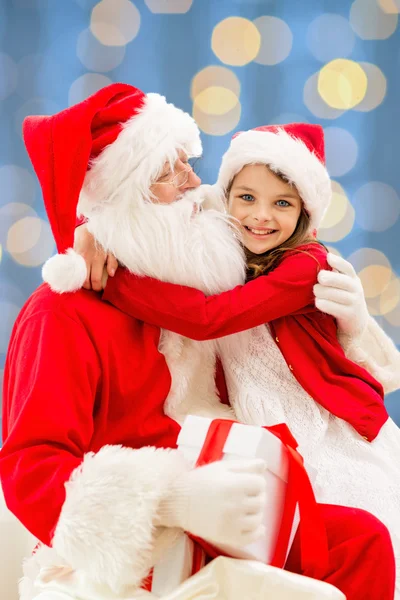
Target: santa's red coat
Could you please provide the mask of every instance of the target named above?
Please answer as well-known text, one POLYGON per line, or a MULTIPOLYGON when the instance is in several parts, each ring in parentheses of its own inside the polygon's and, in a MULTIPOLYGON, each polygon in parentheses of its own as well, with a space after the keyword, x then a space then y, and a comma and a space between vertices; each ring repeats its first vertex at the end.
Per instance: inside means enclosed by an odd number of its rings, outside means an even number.
MULTIPOLYGON (((31 297, 22 310, 13 329, 5 368, 3 414, 3 447, 0 453, 0 475, 7 506, 39 540, 49 545, 58 528, 58 544, 68 556, 67 542, 71 547, 82 545, 82 562, 78 552, 76 561, 85 566, 85 553, 90 546, 93 568, 105 570, 102 566, 111 555, 118 562, 119 544, 128 568, 143 554, 142 565, 134 579, 127 573, 127 584, 136 584, 149 570, 147 559, 152 547, 152 521, 157 499, 172 476, 182 468, 181 460, 175 462, 176 452, 146 448, 175 448, 179 425, 163 413, 163 405, 169 391, 171 380, 164 356, 158 350, 160 329, 136 320, 102 301, 96 293, 82 290, 74 294, 57 295, 43 284, 31 297), (66 496, 65 485, 86 454, 81 476, 82 488, 60 522, 60 515, 66 496), (104 557, 99 539, 103 528, 110 530, 104 542, 104 557), (130 538, 121 542, 117 539, 128 530, 130 538), (91 513, 95 521, 86 523, 91 513)), ((120 573, 114 577, 123 585, 120 573)))

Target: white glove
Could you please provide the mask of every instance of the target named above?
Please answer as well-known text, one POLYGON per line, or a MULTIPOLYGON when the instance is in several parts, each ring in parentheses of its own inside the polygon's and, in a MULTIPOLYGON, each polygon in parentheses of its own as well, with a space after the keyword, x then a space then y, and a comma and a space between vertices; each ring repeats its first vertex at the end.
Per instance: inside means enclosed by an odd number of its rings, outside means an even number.
POLYGON ((157 525, 168 527, 178 527, 217 545, 226 544, 242 547, 260 538, 264 534, 265 528, 262 524, 265 515, 266 499, 266 484, 263 474, 266 468, 265 461, 258 459, 247 459, 215 462, 187 472, 177 479, 161 503, 157 525))
POLYGON ((339 333, 352 337, 356 337, 362 334, 366 327, 369 319, 369 315, 361 282, 352 265, 343 258, 329 252, 327 259, 329 264, 335 271, 322 270, 318 275, 318 283, 314 286, 315 302, 316 307, 321 311, 335 317, 338 324, 339 333))

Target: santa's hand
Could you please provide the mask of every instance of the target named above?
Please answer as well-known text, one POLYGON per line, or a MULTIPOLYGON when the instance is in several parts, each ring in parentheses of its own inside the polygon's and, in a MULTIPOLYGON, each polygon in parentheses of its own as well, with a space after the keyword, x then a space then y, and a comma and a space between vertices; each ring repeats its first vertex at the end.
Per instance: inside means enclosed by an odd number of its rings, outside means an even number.
POLYGON ((266 484, 263 474, 265 470, 265 461, 258 459, 216 462, 187 472, 181 476, 170 489, 167 496, 161 501, 158 524, 167 527, 178 527, 217 545, 227 544, 242 547, 260 538, 264 533, 263 519, 265 515, 266 497, 266 484))
POLYGON ((323 312, 331 315, 335 317, 338 324, 339 332, 352 337, 355 337, 362 334, 367 324, 369 316, 362 285, 360 280, 351 264, 343 258, 329 252, 328 257, 328 263, 335 270, 331 271, 323 270, 318 274, 318 283, 314 286, 315 302, 316 307, 323 312))
POLYGON ((75 229, 74 250, 84 258, 87 268, 87 276, 83 287, 87 289, 92 289, 98 292, 106 287, 107 276, 113 276, 118 268, 118 263, 115 257, 111 254, 105 253, 99 245, 96 245, 94 238, 87 228, 87 224, 82 224, 75 229))

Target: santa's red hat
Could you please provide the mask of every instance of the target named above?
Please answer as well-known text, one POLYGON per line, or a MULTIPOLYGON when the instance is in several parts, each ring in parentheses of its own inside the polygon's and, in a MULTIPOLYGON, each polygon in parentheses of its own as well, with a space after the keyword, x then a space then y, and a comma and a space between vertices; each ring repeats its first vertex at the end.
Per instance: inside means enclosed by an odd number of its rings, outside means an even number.
POLYGON ((310 217, 310 230, 317 229, 330 202, 332 194, 330 178, 325 166, 325 153, 323 128, 318 125, 295 123, 295 124, 263 126, 248 131, 235 134, 227 151, 224 155, 220 169, 217 184, 225 193, 236 174, 240 172, 243 167, 249 164, 265 164, 274 172, 284 175, 288 182, 295 185, 310 217))
POLYGON ((77 211, 87 217, 106 203, 112 203, 116 191, 122 186, 138 190, 137 198, 147 194, 151 185, 167 161, 175 162, 178 151, 182 149, 190 156, 197 156, 202 153, 199 129, 191 116, 167 102, 164 97, 157 94, 146 94, 131 85, 116 83, 102 89, 82 102, 52 116, 31 116, 26 118, 23 125, 23 134, 26 147, 41 186, 46 209, 59 254, 48 261, 43 268, 43 277, 55 291, 71 291, 81 288, 86 277, 86 268, 84 260, 72 250, 77 211))

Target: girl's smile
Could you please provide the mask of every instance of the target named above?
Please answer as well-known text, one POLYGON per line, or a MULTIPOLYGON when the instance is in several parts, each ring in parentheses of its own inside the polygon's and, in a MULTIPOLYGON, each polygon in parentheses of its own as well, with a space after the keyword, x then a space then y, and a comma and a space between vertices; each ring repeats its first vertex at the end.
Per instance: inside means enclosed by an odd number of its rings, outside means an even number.
POLYGON ((257 238, 264 238, 273 234, 277 233, 277 230, 273 229, 252 228, 245 226, 244 226, 246 230, 257 238))

